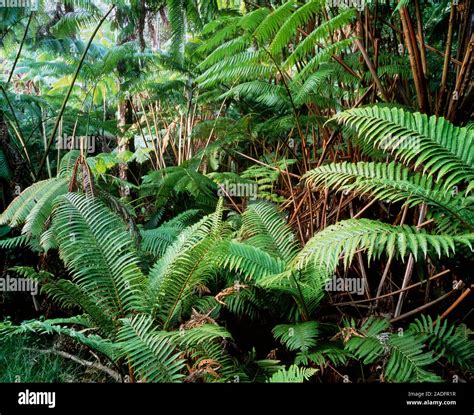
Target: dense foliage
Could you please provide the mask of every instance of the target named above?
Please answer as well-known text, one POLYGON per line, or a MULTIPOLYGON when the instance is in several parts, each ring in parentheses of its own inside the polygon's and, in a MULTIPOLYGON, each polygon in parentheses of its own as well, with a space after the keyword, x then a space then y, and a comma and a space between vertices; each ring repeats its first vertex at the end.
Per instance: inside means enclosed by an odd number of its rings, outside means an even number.
POLYGON ((151 0, 111 2, 107 0, 39 1, 38 9, 0 7, 0 214, 1 281, 16 279, 39 285, 40 293, 0 292, 0 381, 11 381, 17 374, 21 381, 184 382, 419 382, 462 381, 472 378, 474 349, 469 323, 474 222, 474 169, 472 0, 359 1, 293 0, 151 0), (24 363, 33 356, 39 364, 32 368, 24 363))

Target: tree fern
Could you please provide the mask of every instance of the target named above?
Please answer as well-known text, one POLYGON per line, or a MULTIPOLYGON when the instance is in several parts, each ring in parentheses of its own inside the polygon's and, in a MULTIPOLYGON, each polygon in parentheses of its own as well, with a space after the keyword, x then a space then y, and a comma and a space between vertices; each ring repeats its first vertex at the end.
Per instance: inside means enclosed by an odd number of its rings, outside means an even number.
POLYGON ((289 18, 287 18, 276 34, 270 44, 270 51, 273 55, 279 53, 289 42, 291 38, 295 35, 298 28, 303 26, 324 7, 324 0, 312 0, 297 9, 289 18))

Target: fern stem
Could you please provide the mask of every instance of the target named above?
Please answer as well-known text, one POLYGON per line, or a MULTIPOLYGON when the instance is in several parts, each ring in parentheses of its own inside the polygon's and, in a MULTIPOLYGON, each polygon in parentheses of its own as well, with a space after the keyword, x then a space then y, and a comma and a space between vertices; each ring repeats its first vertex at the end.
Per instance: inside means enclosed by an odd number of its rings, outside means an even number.
POLYGON ((7 84, 9 84, 11 80, 18 61, 22 51, 26 38, 34 13, 34 11, 33 10, 30 14, 22 39, 12 67, 10 71, 9 76, 7 82, 7 84))
POLYGON ((85 58, 96 35, 104 22, 116 6, 114 4, 109 10, 103 17, 99 22, 91 36, 85 48, 78 65, 74 74, 70 85, 67 93, 65 96, 61 107, 54 126, 50 137, 44 154, 40 162, 36 176, 36 177, 40 177, 42 171, 46 162, 49 152, 51 148, 62 117, 66 108, 67 103, 71 95, 73 87, 85 60, 85 58))
MULTIPOLYGON (((299 295, 301 304, 303 308, 303 310, 299 309, 302 315, 302 320, 307 321, 309 317, 309 314, 307 306, 305 301, 303 295, 301 288, 293 272, 291 272, 291 276, 293 279, 297 288, 299 295)), ((301 275, 301 270, 298 270, 299 274, 301 275)))
POLYGON ((398 321, 404 320, 404 319, 420 312, 444 300, 454 293, 454 292, 458 290, 453 289, 447 293, 440 297, 434 300, 429 303, 425 304, 397 317, 394 318, 390 320, 391 325, 392 324, 398 321))
MULTIPOLYGON (((457 300, 444 312, 443 312, 439 318, 439 320, 441 320, 449 315, 471 292, 472 286, 471 284, 471 287, 467 288, 457 300)), ((434 325, 437 323, 435 322, 432 324, 434 325)))
MULTIPOLYGON (((407 265, 402 285, 402 289, 406 288, 411 280, 411 276, 413 271, 414 263, 414 258, 413 254, 410 254, 407 265)), ((400 315, 403 304, 404 298, 404 292, 401 292, 397 303, 394 315, 396 318, 400 315)), ((427 209, 427 205, 423 204, 420 209, 420 211, 417 225, 419 226, 423 222, 426 215, 427 209)))

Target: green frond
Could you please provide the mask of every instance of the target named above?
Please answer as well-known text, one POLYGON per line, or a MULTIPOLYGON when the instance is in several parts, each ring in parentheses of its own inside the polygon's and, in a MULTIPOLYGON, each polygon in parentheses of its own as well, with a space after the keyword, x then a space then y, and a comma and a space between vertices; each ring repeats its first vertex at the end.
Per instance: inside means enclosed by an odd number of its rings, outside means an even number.
MULTIPOLYGON (((386 351, 386 338, 388 334, 387 331, 390 325, 388 320, 371 317, 366 321, 365 321, 358 332, 354 332, 345 346, 345 350, 353 355, 365 364, 369 364, 374 362, 382 356, 383 356, 386 351)), ((353 330, 350 327, 346 330, 353 330)))
POLYGON ((284 324, 275 326, 272 331, 275 338, 285 345, 288 350, 292 351, 297 350, 305 352, 316 345, 319 334, 319 324, 314 321, 309 321, 297 324, 284 324))
POLYGON ((320 366, 325 366, 329 362, 335 366, 342 366, 346 364, 349 357, 349 353, 342 348, 334 344, 331 343, 318 345, 309 351, 304 352, 300 352, 296 355, 295 360, 295 364, 300 365, 309 365, 313 363, 320 366))
POLYGON ((474 180, 474 170, 473 133, 466 128, 456 127, 443 118, 417 113, 410 113, 399 108, 375 107, 370 107, 353 109, 337 114, 333 119, 339 123, 350 126, 356 131, 362 141, 367 142, 375 148, 380 148, 387 152, 392 154, 406 165, 413 163, 414 167, 423 166, 423 170, 435 175, 436 180, 443 183, 444 188, 448 189, 461 182, 474 180))
POLYGON ((66 177, 70 176, 75 165, 77 160, 81 154, 79 150, 70 150, 61 158, 61 162, 59 163, 58 176, 59 177, 66 177))
POLYGON ((73 279, 82 289, 95 294, 98 299, 98 304, 112 315, 123 316, 127 313, 140 308, 142 303, 139 293, 140 288, 144 282, 144 277, 139 267, 135 249, 135 244, 122 221, 99 202, 79 194, 69 193, 60 198, 54 211, 53 222, 54 233, 59 246, 59 253, 61 258, 73 274, 73 279), (81 255, 76 254, 81 251, 81 255))
POLYGON ((0 216, 0 224, 7 224, 12 227, 16 227, 25 223, 28 217, 31 220, 47 217, 51 212, 51 199, 42 197, 53 188, 57 190, 50 195, 52 197, 57 194, 58 190, 67 186, 67 180, 63 178, 53 178, 48 180, 39 181, 22 191, 10 204, 7 208, 0 216), (37 214, 33 216, 30 215, 34 209, 37 214), (41 214, 40 218, 36 216, 41 214))
POLYGON ((224 328, 215 324, 204 324, 200 326, 188 329, 181 328, 177 331, 170 332, 167 334, 179 347, 186 348, 193 348, 203 343, 209 343, 225 339, 231 339, 232 337, 230 333, 224 328))
POLYGON ((327 280, 333 275, 325 269, 320 267, 309 266, 303 272, 295 272, 290 270, 286 270, 279 274, 275 274, 263 277, 256 282, 256 285, 261 288, 291 295, 298 306, 300 310, 300 314, 304 313, 309 315, 315 311, 324 297, 326 293, 325 285, 327 280))
POLYGON ((98 328, 105 334, 110 336, 115 331, 115 325, 112 319, 114 315, 108 315, 107 311, 100 307, 100 298, 84 289, 71 281, 62 279, 56 280, 49 279, 41 282, 41 291, 58 304, 65 309, 79 307, 98 328))
POLYGON ((251 32, 258 28, 267 17, 270 13, 269 9, 265 7, 260 7, 246 14, 240 19, 239 24, 242 28, 248 32, 251 32))
POLYGON ((183 0, 166 0, 168 15, 171 27, 171 46, 170 48, 173 55, 180 64, 183 60, 184 56, 184 43, 186 32, 187 21, 186 20, 185 6, 186 2, 183 0))
POLYGON ((265 43, 269 42, 286 21, 290 17, 296 6, 296 2, 294 0, 290 0, 282 4, 280 7, 279 7, 267 14, 265 18, 259 25, 256 29, 254 33, 255 38, 261 43, 265 43))
POLYGON ((262 290, 255 286, 250 286, 249 288, 243 289, 237 289, 223 300, 226 309, 230 312, 241 318, 244 316, 252 320, 257 321, 263 318, 265 310, 277 310, 278 305, 281 309, 281 304, 277 305, 275 296, 262 290))
MULTIPOLYGON (((197 52, 202 53, 208 52, 212 51, 216 49, 223 43, 228 40, 233 38, 239 31, 240 27, 239 25, 240 21, 240 17, 231 17, 226 19, 218 23, 223 26, 208 39, 198 48, 197 52)), ((202 33, 207 34, 206 27, 202 33)), ((215 28, 208 26, 209 31, 215 28)))
POLYGON ((292 83, 292 87, 295 91, 294 97, 294 101, 296 105, 302 105, 308 102, 313 94, 317 94, 327 87, 327 83, 328 79, 333 73, 333 69, 322 69, 318 71, 311 74, 304 82, 302 86, 300 83, 292 83))
POLYGON ((402 202, 410 207, 421 204, 425 204, 449 216, 449 220, 454 220, 465 226, 471 226, 474 230, 474 212, 468 207, 463 206, 466 201, 462 194, 455 196, 445 191, 442 185, 435 183, 432 176, 413 172, 399 163, 393 162, 388 164, 384 163, 365 162, 351 163, 344 163, 324 165, 306 173, 303 179, 309 185, 316 189, 327 188, 339 191, 350 191, 360 195, 368 195, 376 199, 391 202, 402 202))
POLYGON ((223 94, 220 98, 224 99, 227 97, 234 97, 237 99, 243 98, 248 100, 249 99, 263 105, 271 108, 276 111, 288 110, 290 107, 288 96, 285 90, 282 86, 271 84, 267 82, 255 80, 255 81, 244 82, 231 88, 230 90, 223 94))
POLYGON ((416 260, 421 251, 425 257, 429 249, 434 250, 438 256, 444 255, 449 256, 454 252, 456 244, 466 245, 472 249, 473 234, 454 236, 448 234, 440 235, 432 235, 416 228, 405 225, 401 226, 394 226, 374 220, 364 219, 349 219, 328 227, 311 238, 294 259, 291 266, 296 269, 304 269, 310 262, 317 266, 326 266, 328 270, 334 271, 342 256, 345 269, 349 266, 356 252, 364 250, 369 261, 385 253, 389 256, 398 256, 403 259, 409 253, 413 254, 416 260))
POLYGON ((370 317, 357 332, 352 326, 345 329, 350 333, 350 338, 345 347, 346 350, 358 359, 362 360, 364 364, 371 364, 384 358, 387 362, 384 368, 384 376, 388 381, 401 383, 402 382, 435 382, 441 379, 433 373, 426 370, 425 367, 434 363, 437 359, 432 352, 423 350, 425 346, 424 336, 419 336, 407 331, 394 334, 388 333, 389 323, 387 320, 370 317))
POLYGON ((218 246, 216 256, 219 257, 218 266, 227 269, 231 271, 235 271, 244 276, 245 280, 253 280, 257 281, 261 278, 271 275, 281 273, 285 268, 285 263, 280 259, 272 256, 266 252, 254 246, 236 241, 226 241, 218 246))
POLYGON ((303 80, 307 79, 317 70, 319 66, 326 63, 330 61, 333 55, 337 55, 352 45, 354 40, 353 38, 348 38, 332 43, 324 48, 319 48, 315 54, 308 62, 303 68, 300 72, 298 72, 294 78, 294 80, 300 82, 303 80))
POLYGON ((406 332, 403 336, 396 334, 391 335, 389 339, 389 345, 391 353, 390 357, 385 368, 385 376, 387 380, 398 383, 409 382, 437 382, 442 380, 437 375, 424 369, 424 367, 436 362, 437 358, 433 357, 433 353, 428 351, 424 351, 424 341, 423 337, 416 336, 406 332))
POLYGON ((451 363, 470 370, 472 369, 474 362, 474 341, 469 339, 468 330, 466 326, 450 324, 447 320, 442 321, 438 318, 434 322, 430 316, 421 315, 421 317, 417 319, 409 327, 410 332, 426 337, 428 347, 439 355, 444 357, 451 363))
POLYGON ((333 32, 346 26, 353 19, 356 14, 356 10, 351 8, 343 11, 333 18, 323 23, 314 30, 298 44, 293 53, 288 57, 283 66, 289 68, 296 64, 296 62, 306 59, 308 55, 312 54, 314 50, 316 42, 326 38, 333 32))
POLYGON ((302 27, 307 24, 309 20, 315 16, 325 5, 325 0, 310 0, 309 2, 303 5, 294 12, 281 26, 271 42, 270 47, 270 51, 273 55, 277 54, 290 43, 291 38, 296 34, 298 28, 302 27))
POLYGON ((230 333, 222 327, 215 324, 204 324, 200 326, 187 329, 183 326, 177 331, 167 333, 170 339, 181 349, 186 350, 186 354, 195 362, 193 366, 198 368, 201 363, 212 362, 217 378, 213 375, 207 375, 210 381, 226 381, 230 378, 238 376, 241 381, 245 380, 239 370, 234 359, 231 358, 223 346, 223 341, 232 339, 230 333))
POLYGON ((174 195, 185 194, 194 197, 197 205, 204 208, 214 207, 216 203, 216 195, 217 187, 215 183, 209 178, 197 171, 192 164, 185 166, 174 166, 158 171, 154 171, 143 177, 143 183, 140 188, 144 195, 153 195, 156 199, 156 203, 157 207, 165 206, 169 198, 174 195))
POLYGON ((257 79, 268 79, 276 70, 269 64, 255 61, 260 57, 261 52, 244 52, 222 60, 213 66, 201 76, 197 78, 197 82, 200 84, 201 88, 207 88, 221 84, 233 85, 239 82, 253 81, 257 79))
POLYGON ((248 382, 248 377, 237 360, 229 355, 224 346, 222 341, 216 341, 212 342, 203 342, 189 349, 190 358, 195 362, 194 366, 199 368, 200 365, 205 368, 209 364, 215 367, 214 371, 217 375, 217 377, 213 374, 205 374, 203 379, 213 382, 248 382))
POLYGON ((157 256, 162 256, 168 247, 175 241, 179 234, 199 216, 200 211, 196 209, 191 209, 179 214, 170 220, 164 223, 155 229, 145 229, 140 232, 142 238, 141 243, 141 249, 144 251, 149 252, 157 256))
POLYGON ((203 60, 198 66, 199 69, 206 69, 220 62, 222 59, 231 57, 239 53, 243 52, 250 46, 251 42, 251 37, 247 35, 243 35, 229 40, 218 47, 203 60))
POLYGON ((27 235, 21 235, 19 236, 13 237, 5 239, 0 240, 0 248, 3 249, 12 249, 22 247, 26 245, 27 245, 31 238, 27 235))
POLYGON ((247 243, 263 250, 274 256, 279 257, 285 261, 291 260, 294 256, 298 248, 298 243, 292 231, 273 204, 259 201, 250 204, 242 216, 242 226, 239 237, 247 243))
POLYGON ((98 21, 98 15, 96 12, 95 14, 85 10, 77 10, 79 11, 69 12, 65 14, 60 18, 58 22, 53 25, 50 29, 52 34, 53 34, 57 37, 62 38, 69 36, 75 35, 79 32, 87 30, 89 28, 98 21))
POLYGON ((43 190, 35 196, 35 205, 30 211, 25 219, 25 224, 22 229, 22 233, 30 235, 32 237, 39 237, 45 229, 45 225, 53 209, 54 202, 56 198, 68 192, 68 185, 66 180, 61 178, 51 180, 53 180, 46 189, 43 190))
POLYGON ((42 321, 36 320, 25 321, 18 326, 13 326, 10 321, 0 323, 0 340, 7 337, 28 335, 33 333, 43 335, 53 335, 51 334, 63 335, 106 356, 112 360, 115 360, 119 351, 117 345, 109 340, 93 334, 86 335, 80 331, 63 326, 66 324, 83 326, 87 328, 89 327, 88 321, 82 316, 79 317, 52 319, 42 321))
POLYGON ((291 365, 288 369, 282 369, 275 373, 268 381, 270 383, 302 383, 307 380, 319 370, 312 368, 302 368, 295 365, 291 365))
POLYGON ((123 355, 128 361, 141 381, 152 382, 164 382, 168 383, 181 381, 185 375, 181 373, 184 367, 184 362, 180 357, 180 353, 176 351, 174 345, 167 336, 165 332, 159 331, 153 327, 153 321, 148 315, 137 315, 132 318, 122 319, 122 326, 118 335, 118 345, 123 355))
POLYGON ((206 216, 199 222, 183 231, 172 245, 166 251, 162 258, 155 263, 150 272, 148 288, 148 302, 152 315, 156 315, 163 324, 164 329, 168 328, 170 324, 178 319, 183 305, 192 293, 195 286, 208 276, 214 269, 213 253, 216 245, 222 236, 220 227, 221 225, 222 205, 220 205, 214 214, 206 216))

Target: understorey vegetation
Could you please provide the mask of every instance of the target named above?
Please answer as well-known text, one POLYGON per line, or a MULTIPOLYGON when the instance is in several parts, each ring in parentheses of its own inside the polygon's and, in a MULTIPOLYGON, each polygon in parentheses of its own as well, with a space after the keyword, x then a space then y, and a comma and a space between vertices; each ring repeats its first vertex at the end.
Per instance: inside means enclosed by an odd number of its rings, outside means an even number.
POLYGON ((290 382, 331 383, 469 382, 473 377, 474 345, 472 338, 472 276, 474 240, 474 165, 472 0, 369 0, 356 2, 316 0, 117 0, 65 0, 57 2, 39 0, 36 7, 0 7, 0 382, 290 382))

